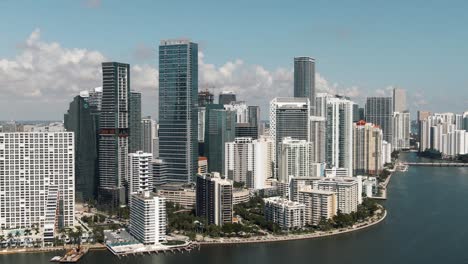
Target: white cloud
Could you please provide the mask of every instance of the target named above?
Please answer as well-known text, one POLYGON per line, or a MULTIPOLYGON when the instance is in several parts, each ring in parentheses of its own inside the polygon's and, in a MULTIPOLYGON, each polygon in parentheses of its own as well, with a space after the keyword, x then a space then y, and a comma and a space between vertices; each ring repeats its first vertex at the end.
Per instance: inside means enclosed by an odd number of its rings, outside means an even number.
MULTIPOLYGON (((0 59, 0 91, 2 95, 0 99, 0 119, 60 118, 68 107, 68 103, 81 91, 100 86, 102 82, 101 63, 108 60, 105 55, 98 51, 75 48, 67 48, 56 42, 46 42, 41 39, 41 31, 36 28, 19 48, 17 56, 10 59, 0 59), (27 106, 17 110, 17 104, 23 104, 27 106)), ((269 70, 260 65, 248 64, 240 59, 229 61, 220 66, 205 62, 204 54, 199 52, 199 89, 210 89, 215 95, 224 90, 234 91, 238 96, 238 100, 245 100, 251 105, 259 105, 263 113, 263 117, 267 117, 269 101, 275 97, 284 96, 292 96, 293 90, 293 68, 278 68, 274 70, 269 70)), ((133 90, 141 91, 143 95, 143 113, 155 115, 157 110, 158 78, 158 71, 154 66, 147 64, 131 65, 131 86, 133 90)), ((360 90, 357 86, 341 88, 337 83, 330 82, 317 72, 316 77, 316 90, 322 92, 337 93, 353 97, 360 95, 360 90)))

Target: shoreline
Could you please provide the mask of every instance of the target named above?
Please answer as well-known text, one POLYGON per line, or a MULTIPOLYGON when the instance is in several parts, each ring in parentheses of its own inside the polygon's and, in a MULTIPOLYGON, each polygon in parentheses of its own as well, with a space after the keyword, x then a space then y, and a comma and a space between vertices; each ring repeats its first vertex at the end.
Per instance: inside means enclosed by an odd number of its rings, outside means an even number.
POLYGON ((334 236, 353 232, 368 228, 377 225, 385 219, 387 215, 387 210, 385 210, 382 217, 377 220, 373 222, 367 223, 363 225, 352 228, 348 228, 339 230, 332 231, 328 231, 324 233, 319 233, 301 234, 281 236, 271 236, 266 238, 262 237, 244 238, 241 239, 235 238, 218 241, 206 241, 194 242, 202 246, 207 246, 214 245, 212 246, 221 245, 241 244, 262 243, 267 243, 300 240, 313 239, 318 238, 334 236))
MULTIPOLYGON (((4 250, 0 250, 0 255, 18 254, 41 253, 64 251, 68 250, 76 246, 77 245, 66 245, 64 246, 52 247, 30 248, 17 248, 4 250)), ((98 244, 88 245, 82 245, 86 247, 91 251, 100 250, 105 250, 107 249, 105 245, 97 243, 98 244)))

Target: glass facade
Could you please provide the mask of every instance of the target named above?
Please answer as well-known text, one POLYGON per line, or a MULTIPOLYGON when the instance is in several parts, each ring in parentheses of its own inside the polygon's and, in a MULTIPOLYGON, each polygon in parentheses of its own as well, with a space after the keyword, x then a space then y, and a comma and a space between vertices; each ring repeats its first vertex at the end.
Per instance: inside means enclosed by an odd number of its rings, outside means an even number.
POLYGON ((161 41, 159 48, 159 156, 166 164, 167 171, 166 178, 168 182, 190 182, 197 172, 198 160, 198 73, 198 44, 183 40, 169 40, 167 41, 161 41))
POLYGON ((131 92, 130 95, 129 108, 130 106, 129 117, 129 153, 134 153, 143 150, 142 143, 142 131, 141 100, 141 93, 137 92, 131 92))

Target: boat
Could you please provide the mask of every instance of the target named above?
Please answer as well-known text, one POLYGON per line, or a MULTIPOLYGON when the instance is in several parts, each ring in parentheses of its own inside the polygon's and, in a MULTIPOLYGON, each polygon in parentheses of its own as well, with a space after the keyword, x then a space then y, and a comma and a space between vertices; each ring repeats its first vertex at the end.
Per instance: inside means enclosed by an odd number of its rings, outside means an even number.
POLYGON ((63 257, 57 256, 53 257, 51 260, 51 262, 69 263, 75 263, 79 261, 88 251, 89 250, 87 247, 83 247, 79 246, 78 247, 70 249, 71 250, 67 251, 63 257))
POLYGON ((49 261, 52 262, 59 262, 62 257, 60 256, 55 256, 49 261))

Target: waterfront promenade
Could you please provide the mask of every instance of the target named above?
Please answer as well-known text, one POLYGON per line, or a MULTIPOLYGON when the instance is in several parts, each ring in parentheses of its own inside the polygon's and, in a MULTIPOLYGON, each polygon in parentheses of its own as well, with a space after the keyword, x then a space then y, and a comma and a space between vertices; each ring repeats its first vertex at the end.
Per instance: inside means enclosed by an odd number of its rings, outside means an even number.
POLYGON ((454 162, 405 162, 404 165, 415 166, 423 166, 442 167, 468 167, 468 163, 454 162))
POLYGON ((198 245, 199 244, 203 246, 210 245, 222 245, 237 244, 260 243, 266 243, 286 241, 299 240, 311 239, 338 235, 353 232, 367 228, 378 224, 384 220, 387 215, 387 211, 381 206, 381 212, 376 214, 369 220, 355 225, 351 227, 343 228, 327 231, 318 231, 313 233, 301 234, 275 235, 259 236, 247 238, 228 238, 210 239, 206 239, 203 241, 198 241, 198 245))

